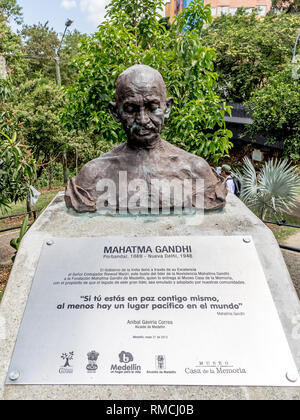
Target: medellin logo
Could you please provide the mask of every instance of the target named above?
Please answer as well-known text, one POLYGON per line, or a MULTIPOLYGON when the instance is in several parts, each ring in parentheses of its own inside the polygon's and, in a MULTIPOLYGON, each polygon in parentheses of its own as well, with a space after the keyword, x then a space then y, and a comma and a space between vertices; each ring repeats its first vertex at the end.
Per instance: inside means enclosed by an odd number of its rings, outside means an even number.
POLYGON ((70 364, 70 361, 74 359, 74 352, 70 352, 68 353, 63 353, 61 356, 61 360, 62 358, 65 362, 64 366, 59 369, 59 373, 62 374, 72 374, 73 372, 73 368, 70 364))
POLYGON ((92 351, 87 354, 87 355, 89 363, 86 368, 88 373, 94 373, 98 370, 98 366, 96 363, 98 359, 99 355, 100 354, 95 351, 92 351))
POLYGON ((111 367, 111 373, 120 373, 118 374, 125 373, 141 373, 141 366, 131 362, 135 361, 134 360, 134 358, 132 354, 128 352, 123 351, 119 354, 119 358, 120 364, 112 364, 111 367))
POLYGON ((132 354, 128 352, 122 351, 119 355, 119 357, 120 363, 124 363, 127 364, 131 362, 133 362, 134 359, 133 358, 132 354))

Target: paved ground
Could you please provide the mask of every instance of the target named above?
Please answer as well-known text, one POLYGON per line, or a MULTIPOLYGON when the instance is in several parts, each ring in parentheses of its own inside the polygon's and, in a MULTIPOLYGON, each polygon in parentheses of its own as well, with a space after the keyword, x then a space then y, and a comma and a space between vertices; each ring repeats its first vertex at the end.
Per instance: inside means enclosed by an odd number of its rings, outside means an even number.
POLYGON ((291 215, 299 218, 300 216, 300 195, 298 198, 298 202, 296 207, 291 210, 291 215))
POLYGON ((284 241, 284 244, 292 247, 299 248, 300 248, 300 228, 296 233, 289 237, 288 238, 288 239, 284 241))

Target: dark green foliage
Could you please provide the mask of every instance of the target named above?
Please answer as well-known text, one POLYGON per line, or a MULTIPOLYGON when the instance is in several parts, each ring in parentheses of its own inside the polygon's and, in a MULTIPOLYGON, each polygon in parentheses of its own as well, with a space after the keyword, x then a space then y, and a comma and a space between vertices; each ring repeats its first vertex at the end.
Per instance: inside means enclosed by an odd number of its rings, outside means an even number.
POLYGON ((203 0, 194 0, 190 2, 189 7, 184 8, 182 12, 178 16, 176 20, 174 25, 179 32, 186 31, 194 31, 199 34, 201 34, 203 28, 205 23, 212 23, 212 19, 210 5, 203 6, 203 0))
POLYGON ((37 79, 28 81, 18 88, 14 90, 14 100, 13 104, 14 112, 14 119, 19 127, 18 131, 19 137, 23 138, 29 146, 35 158, 42 163, 57 158, 64 146, 62 131, 59 118, 59 111, 63 104, 62 92, 55 84, 42 79, 37 79))
POLYGON ((58 48, 59 40, 56 32, 48 26, 48 21, 44 24, 39 23, 31 26, 27 25, 24 26, 21 32, 23 43, 23 54, 28 56, 27 61, 28 64, 27 77, 31 79, 36 77, 37 72, 55 81, 55 64, 54 60, 55 54, 55 49, 58 48))
POLYGON ((159 19, 159 23, 164 26, 166 30, 170 30, 171 28, 170 18, 168 17, 163 17, 159 19))
POLYGON ((29 188, 33 179, 35 178, 35 163, 31 156, 29 149, 17 140, 17 136, 15 135, 11 138, 0 132, 0 205, 8 204, 8 202, 16 202, 27 198, 29 193, 29 188))
POLYGON ((72 64, 74 59, 80 51, 81 42, 89 37, 87 35, 83 34, 76 30, 72 32, 68 32, 64 39, 60 53, 60 64, 62 83, 63 86, 68 86, 73 84, 76 79, 77 75, 77 71, 76 66, 72 64))
MULTIPOLYGON (((56 82, 55 59, 55 53, 59 46, 61 40, 59 36, 53 29, 49 27, 48 22, 44 24, 25 25, 22 30, 21 34, 23 42, 23 54, 27 56, 27 68, 26 75, 27 79, 33 79, 41 77, 45 77, 56 82)), ((81 41, 87 37, 76 30, 72 32, 67 32, 60 50, 60 64, 62 83, 64 85, 70 85, 76 77, 76 71, 72 65, 72 61, 78 52, 81 41)))
POLYGON ((259 89, 267 83, 270 77, 283 69, 286 64, 291 62, 297 31, 300 26, 300 15, 289 15, 285 14, 262 17, 258 17, 256 13, 249 14, 240 9, 235 16, 224 15, 215 19, 212 24, 204 30, 202 35, 204 44, 215 49, 217 54, 216 69, 219 75, 219 88, 221 96, 225 99, 235 102, 241 102, 249 99, 254 89, 259 89))
MULTIPOLYGON (((6 66, 7 74, 15 81, 19 80, 23 80, 24 72, 27 64, 20 62, 20 56, 22 53, 22 49, 21 40, 19 36, 13 32, 8 23, 8 19, 0 13, 0 54, 3 55, 6 61, 6 66)), ((0 84, 2 84, 2 80, 0 78, 0 84)))
POLYGON ((267 136, 270 142, 284 142, 284 152, 286 157, 297 162, 300 158, 300 80, 295 77, 295 73, 293 74, 291 66, 288 66, 285 70, 270 78, 269 83, 261 90, 257 90, 249 101, 248 106, 254 111, 253 116, 254 124, 248 127, 248 132, 250 135, 261 134, 267 136))
POLYGON ((0 0, 0 15, 9 21, 9 20, 13 19, 17 24, 22 24, 23 20, 22 8, 18 5, 17 0, 0 0))

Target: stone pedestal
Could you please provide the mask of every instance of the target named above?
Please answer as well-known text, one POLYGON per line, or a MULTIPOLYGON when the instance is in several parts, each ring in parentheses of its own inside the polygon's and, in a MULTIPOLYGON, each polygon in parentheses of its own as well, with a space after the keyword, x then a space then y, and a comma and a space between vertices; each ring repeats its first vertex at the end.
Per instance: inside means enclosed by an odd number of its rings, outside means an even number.
POLYGON ((25 236, 12 271, 0 309, 0 315, 6 322, 6 339, 0 336, 0 399, 121 399, 152 400, 172 399, 176 400, 227 399, 300 399, 300 388, 240 387, 165 386, 100 386, 96 385, 86 386, 18 386, 4 385, 8 367, 15 343, 43 242, 50 238, 121 236, 127 237, 138 236, 184 236, 188 235, 203 236, 223 236, 238 235, 252 236, 285 332, 288 341, 299 371, 300 369, 300 303, 295 291, 277 243, 271 231, 245 207, 241 201, 230 193, 226 208, 222 211, 205 214, 203 222, 195 225, 190 223, 192 216, 143 216, 117 217, 88 214, 79 215, 66 209, 61 192, 48 207, 25 236))

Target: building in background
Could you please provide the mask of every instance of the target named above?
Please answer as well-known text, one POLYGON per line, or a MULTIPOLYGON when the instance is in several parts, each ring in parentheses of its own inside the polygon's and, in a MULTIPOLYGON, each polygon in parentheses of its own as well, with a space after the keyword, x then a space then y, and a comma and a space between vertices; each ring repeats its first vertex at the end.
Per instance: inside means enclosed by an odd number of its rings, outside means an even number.
MULTIPOLYGON (((204 0, 204 5, 210 4, 213 17, 219 16, 223 14, 229 14, 234 15, 238 8, 243 8, 248 9, 249 12, 252 12, 253 8, 257 8, 259 15, 263 16, 268 13, 272 5, 272 0, 204 0)), ((187 7, 192 0, 171 0, 166 3, 166 17, 170 17, 171 22, 173 21, 175 16, 182 11, 184 7, 187 7)))
POLYGON ((175 16, 176 16, 182 11, 184 7, 187 7, 192 0, 171 0, 166 3, 166 17, 170 17, 171 22, 173 22, 175 16))

